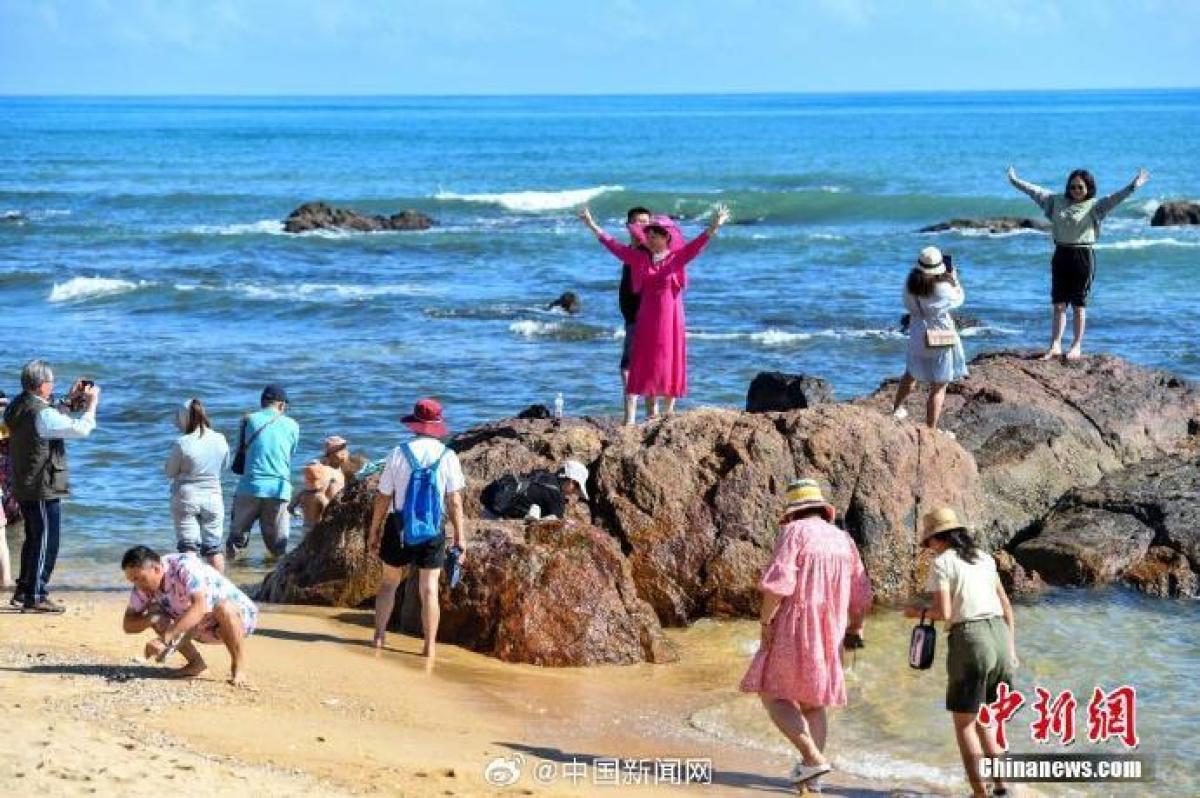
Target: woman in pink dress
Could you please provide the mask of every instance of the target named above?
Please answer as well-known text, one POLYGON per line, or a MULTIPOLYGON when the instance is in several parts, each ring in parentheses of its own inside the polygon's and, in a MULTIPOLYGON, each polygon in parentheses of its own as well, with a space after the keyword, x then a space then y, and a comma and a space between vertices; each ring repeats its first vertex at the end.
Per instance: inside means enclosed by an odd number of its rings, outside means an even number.
POLYGON ((824 753, 827 724, 825 707, 847 704, 841 659, 842 645, 860 646, 864 618, 873 600, 872 589, 855 544, 846 532, 833 525, 835 510, 823 497, 816 480, 798 479, 788 484, 787 502, 773 556, 762 578, 761 645, 740 685, 741 691, 758 693, 774 724, 798 748, 803 760, 792 770, 792 781, 798 785, 819 777, 832 768, 824 753))
POLYGON ((687 286, 686 265, 698 256, 710 239, 729 218, 728 210, 722 206, 715 210, 707 230, 683 246, 672 250, 671 233, 664 225, 652 224, 644 226, 645 249, 620 244, 598 226, 585 206, 579 213, 579 217, 611 253, 632 267, 633 290, 641 297, 634 333, 625 401, 625 424, 635 424, 637 397, 646 396, 650 403, 652 417, 658 414, 660 397, 667 397, 667 414, 673 413, 675 399, 686 395, 687 381, 686 328, 682 298, 687 286))

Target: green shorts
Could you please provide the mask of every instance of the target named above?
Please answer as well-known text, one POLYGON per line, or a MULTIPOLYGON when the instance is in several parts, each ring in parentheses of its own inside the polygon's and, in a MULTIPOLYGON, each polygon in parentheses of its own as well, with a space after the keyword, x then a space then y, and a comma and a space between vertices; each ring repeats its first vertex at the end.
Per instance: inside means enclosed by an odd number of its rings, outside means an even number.
POLYGON ((948 638, 946 709, 951 712, 976 713, 981 705, 996 701, 998 685, 1002 682, 1011 683, 1012 669, 1008 654, 1009 642, 1009 630, 1002 617, 992 617, 983 619, 961 622, 951 627, 948 638))

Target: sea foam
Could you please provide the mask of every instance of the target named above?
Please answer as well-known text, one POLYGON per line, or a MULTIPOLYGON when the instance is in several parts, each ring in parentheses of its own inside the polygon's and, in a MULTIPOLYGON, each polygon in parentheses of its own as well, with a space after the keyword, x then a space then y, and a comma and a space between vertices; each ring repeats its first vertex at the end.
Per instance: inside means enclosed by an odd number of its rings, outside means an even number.
POLYGON ((502 193, 462 194, 444 191, 438 192, 434 198, 438 200, 452 200, 500 205, 507 210, 521 212, 539 212, 568 209, 585 203, 604 193, 623 190, 622 186, 601 185, 597 187, 557 191, 525 191, 502 193))
POLYGON ((135 282, 127 280, 97 277, 75 277, 64 283, 55 283, 47 301, 54 303, 80 301, 130 292, 149 285, 146 281, 135 282))
POLYGON ((1192 241, 1184 241, 1173 238, 1161 238, 1151 239, 1141 238, 1109 243, 1099 243, 1093 246, 1097 249, 1112 250, 1139 250, 1158 246, 1191 248, 1200 247, 1200 239, 1192 241))

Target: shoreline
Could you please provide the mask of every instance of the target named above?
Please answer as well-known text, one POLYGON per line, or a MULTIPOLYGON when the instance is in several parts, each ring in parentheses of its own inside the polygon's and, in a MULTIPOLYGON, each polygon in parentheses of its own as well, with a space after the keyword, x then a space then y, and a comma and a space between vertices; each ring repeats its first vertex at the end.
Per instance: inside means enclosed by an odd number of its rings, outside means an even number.
MULTIPOLYGON (((407 795, 592 795, 612 788, 612 794, 796 794, 784 775, 790 765, 784 757, 723 741, 690 727, 689 716, 707 703, 688 678, 706 667, 702 660, 688 665, 686 633, 674 633, 686 657, 678 664, 551 669, 505 663, 443 643, 431 668, 418 655, 420 640, 393 633, 380 657, 369 648, 368 611, 265 604, 259 629, 249 640, 248 675, 254 690, 242 691, 226 686, 227 653, 219 646, 201 646, 210 669, 193 681, 162 679, 165 668, 137 660, 143 636, 124 636, 118 625, 124 594, 73 592, 66 615, 52 617, 0 612, 0 672, 6 673, 4 697, 14 723, 0 748, 0 776, 42 794, 159 794, 162 782, 144 777, 147 767, 163 766, 172 785, 203 796, 254 789, 298 795, 402 794, 407 795), (713 785, 593 785, 595 760, 712 758, 713 785), (492 758, 524 756, 522 779, 502 790, 485 782, 482 770, 492 758), (571 760, 587 763, 587 783, 572 784, 562 773, 571 760), (547 784, 533 780, 532 769, 552 762, 558 776, 547 784)), ((895 794, 896 784, 872 783, 840 772, 826 782, 826 794, 870 798, 895 794)), ((901 795, 941 794, 919 785, 901 795)))

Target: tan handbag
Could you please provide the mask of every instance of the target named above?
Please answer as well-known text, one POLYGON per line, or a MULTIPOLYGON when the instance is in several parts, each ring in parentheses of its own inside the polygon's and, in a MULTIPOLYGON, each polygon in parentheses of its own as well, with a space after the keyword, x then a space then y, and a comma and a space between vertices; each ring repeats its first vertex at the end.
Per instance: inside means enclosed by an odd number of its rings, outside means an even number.
POLYGON ((955 330, 931 329, 928 326, 928 317, 924 312, 923 307, 919 298, 916 298, 921 317, 926 321, 925 338, 925 347, 932 349, 951 347, 958 343, 958 335, 955 330))

